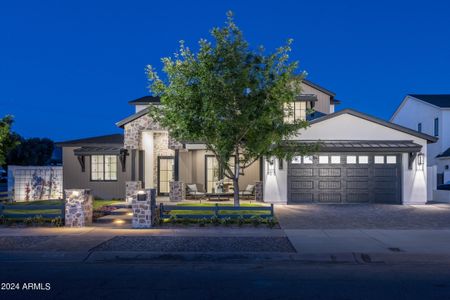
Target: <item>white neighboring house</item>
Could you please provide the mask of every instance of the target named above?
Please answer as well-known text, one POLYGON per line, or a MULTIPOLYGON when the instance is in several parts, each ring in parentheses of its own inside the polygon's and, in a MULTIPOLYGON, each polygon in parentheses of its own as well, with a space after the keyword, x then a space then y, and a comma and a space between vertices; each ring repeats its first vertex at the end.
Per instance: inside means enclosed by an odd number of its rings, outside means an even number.
POLYGON ((428 144, 427 151, 427 156, 428 166, 436 166, 437 172, 437 184, 450 183, 450 104, 450 94, 409 94, 403 100, 389 121, 436 137, 439 140, 435 143, 428 144))

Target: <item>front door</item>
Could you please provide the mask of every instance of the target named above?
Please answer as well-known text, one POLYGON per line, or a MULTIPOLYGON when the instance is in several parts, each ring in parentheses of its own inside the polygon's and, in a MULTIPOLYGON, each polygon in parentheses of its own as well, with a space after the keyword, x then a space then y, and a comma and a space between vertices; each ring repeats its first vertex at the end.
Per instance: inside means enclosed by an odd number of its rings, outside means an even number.
POLYGON ((158 195, 168 195, 170 190, 169 182, 173 180, 174 178, 174 157, 170 156, 159 156, 158 159, 158 172, 157 176, 158 182, 158 195))

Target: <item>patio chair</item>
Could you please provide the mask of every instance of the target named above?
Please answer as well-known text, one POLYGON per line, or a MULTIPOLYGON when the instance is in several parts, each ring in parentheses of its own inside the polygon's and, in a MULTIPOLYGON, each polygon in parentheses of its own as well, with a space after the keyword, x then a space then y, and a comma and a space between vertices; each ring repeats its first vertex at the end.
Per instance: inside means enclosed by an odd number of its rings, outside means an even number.
POLYGON ((250 199, 254 198, 255 185, 250 184, 244 189, 246 190, 241 190, 239 193, 242 198, 243 199, 247 199, 252 200, 250 199))
POLYGON ((189 197, 193 198, 194 200, 199 199, 201 199, 200 200, 206 196, 205 192, 201 191, 201 187, 199 184, 195 184, 187 184, 186 187, 186 195, 189 197))

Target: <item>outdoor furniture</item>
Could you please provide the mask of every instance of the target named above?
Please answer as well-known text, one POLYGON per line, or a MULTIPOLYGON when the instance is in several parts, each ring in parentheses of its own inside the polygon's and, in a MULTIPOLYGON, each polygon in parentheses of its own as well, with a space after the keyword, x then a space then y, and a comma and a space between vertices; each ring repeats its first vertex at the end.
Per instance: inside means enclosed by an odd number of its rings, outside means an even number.
POLYGON ((187 184, 186 187, 186 196, 193 198, 194 200, 198 199, 202 200, 201 199, 205 197, 205 193, 201 191, 198 184, 187 184))
POLYGON ((250 185, 247 185, 246 189, 239 192, 239 193, 243 200, 244 199, 250 199, 254 198, 255 185, 248 184, 250 185))
POLYGON ((229 201, 230 197, 234 196, 233 195, 233 193, 227 193, 223 192, 225 193, 207 193, 206 196, 209 202, 210 201, 229 201))

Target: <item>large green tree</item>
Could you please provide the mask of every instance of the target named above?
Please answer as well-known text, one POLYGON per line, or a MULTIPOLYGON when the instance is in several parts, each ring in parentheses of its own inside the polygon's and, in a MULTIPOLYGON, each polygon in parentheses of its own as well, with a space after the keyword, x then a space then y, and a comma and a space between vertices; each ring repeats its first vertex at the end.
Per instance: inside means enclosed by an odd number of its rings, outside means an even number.
POLYGON ((147 67, 151 92, 161 98, 161 106, 150 109, 150 115, 169 131, 170 135, 178 141, 199 141, 204 142, 208 150, 214 153, 224 171, 224 175, 234 181, 234 204, 239 206, 239 177, 247 167, 262 157, 287 157, 296 152, 305 152, 305 149, 286 147, 282 141, 293 135, 300 129, 309 126, 306 120, 300 120, 289 123, 283 121, 286 114, 293 114, 291 104, 300 93, 300 85, 303 75, 295 75, 298 63, 289 61, 291 40, 271 54, 266 55, 262 46, 254 50, 250 48, 241 31, 234 23, 232 13, 228 12, 225 27, 211 29, 213 43, 203 38, 199 42, 199 49, 196 54, 181 41, 179 51, 172 57, 162 58, 164 77, 162 80, 152 66, 147 67), (231 157, 236 157, 236 163, 229 162, 231 157))
POLYGON ((5 166, 6 162, 6 158, 9 152, 16 147, 19 143, 19 139, 18 135, 11 131, 11 127, 13 123, 13 118, 11 115, 7 115, 0 120, 0 166, 5 166))

